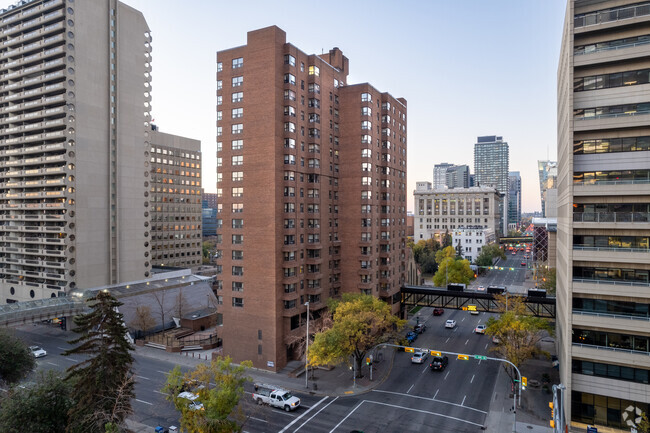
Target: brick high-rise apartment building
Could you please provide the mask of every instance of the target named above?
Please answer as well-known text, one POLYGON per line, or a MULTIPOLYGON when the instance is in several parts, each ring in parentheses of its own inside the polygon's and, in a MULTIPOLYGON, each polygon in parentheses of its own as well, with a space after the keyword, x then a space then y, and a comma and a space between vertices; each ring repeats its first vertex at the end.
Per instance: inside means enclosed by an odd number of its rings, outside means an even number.
POLYGON ((59 296, 73 289, 98 286, 143 279, 150 274, 150 250, 148 184, 150 146, 148 142, 151 57, 151 39, 146 21, 140 12, 115 0, 25 0, 0 11, 0 303, 59 296))
POLYGON ((641 412, 649 413, 650 403, 650 90, 650 3, 633 0, 568 0, 558 72, 557 254, 557 338, 561 382, 567 387, 565 406, 571 422, 598 426, 600 431, 630 431, 630 420, 635 420, 641 412))
POLYGON ((286 33, 275 26, 248 32, 247 45, 217 52, 218 123, 218 192, 220 268, 218 296, 222 302, 224 351, 238 360, 251 359, 256 367, 278 370, 294 355, 290 337, 304 335, 308 301, 312 318, 318 318, 329 299, 345 292, 373 294, 391 304, 395 313, 399 312, 399 290, 405 279, 406 189, 406 101, 378 91, 369 84, 347 85, 348 60, 337 47, 322 55, 308 55, 286 41, 286 33))

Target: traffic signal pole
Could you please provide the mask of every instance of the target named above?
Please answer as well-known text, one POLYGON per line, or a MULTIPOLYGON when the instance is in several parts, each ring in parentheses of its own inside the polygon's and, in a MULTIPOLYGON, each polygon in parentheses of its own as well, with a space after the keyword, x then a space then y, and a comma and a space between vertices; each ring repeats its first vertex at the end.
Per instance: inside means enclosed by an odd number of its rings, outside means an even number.
POLYGON ((517 394, 519 393, 519 405, 521 402, 521 393, 522 377, 518 368, 511 362, 505 359, 490 357, 482 355, 477 355, 465 354, 447 351, 441 351, 422 348, 416 348, 405 346, 386 343, 382 343, 373 347, 370 351, 376 350, 377 348, 386 347, 404 348, 406 352, 413 352, 417 349, 419 351, 425 351, 429 353, 433 356, 439 356, 444 353, 444 354, 455 355, 460 360, 468 360, 471 358, 478 360, 494 361, 506 363, 513 367, 516 372, 518 380, 513 380, 516 384, 513 389, 513 412, 514 418, 513 429, 513 433, 516 433, 517 394))

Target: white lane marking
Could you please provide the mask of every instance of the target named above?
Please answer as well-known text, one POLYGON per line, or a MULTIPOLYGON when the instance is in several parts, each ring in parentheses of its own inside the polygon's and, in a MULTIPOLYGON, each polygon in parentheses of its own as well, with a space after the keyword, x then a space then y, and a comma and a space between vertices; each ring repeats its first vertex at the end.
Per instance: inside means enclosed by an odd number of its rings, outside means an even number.
MULTIPOLYGON (((423 413, 442 417, 469 424, 479 427, 482 427, 482 424, 475 423, 470 421, 435 412, 417 409, 401 406, 380 402, 373 401, 369 400, 363 400, 353 411, 357 409, 362 403, 371 403, 385 406, 423 413)), ((351 412, 333 429, 329 433, 334 432, 339 425, 353 413, 351 412)))
POLYGON ((311 408, 306 411, 282 429, 279 433, 283 433, 286 431, 294 424, 304 416, 308 414, 311 410, 315 409, 318 405, 329 398, 328 396, 325 396, 311 407, 311 408))
POLYGON ((51 365, 58 366, 58 364, 47 361, 45 362, 51 365))
POLYGON ((466 395, 465 395, 460 406, 463 406, 466 398, 466 395))
POLYGON ((326 405, 324 406, 318 411, 308 419, 295 430, 294 429, 294 433, 296 432, 310 421, 322 411, 327 408, 330 404, 334 403, 339 397, 337 396, 326 405))
POLYGON ((459 327, 455 327, 453 331, 454 332, 456 332, 458 328, 459 327))
POLYGON ((80 362, 77 359, 66 357, 63 358, 66 359, 72 362, 80 362))
MULTIPOLYGON (((331 433, 335 431, 342 423, 358 409, 366 400, 363 400, 335 426, 329 433, 331 433)), ((283 432, 278 432, 281 433, 283 432)))
POLYGON ((136 376, 136 377, 142 379, 146 380, 150 380, 152 379, 143 376, 137 375, 136 376))
POLYGON ((445 342, 445 343, 449 342, 450 338, 451 337, 448 337, 445 342))
POLYGON ((439 389, 437 389, 435 394, 434 395, 432 399, 435 400, 437 395, 439 391, 439 389))
POLYGON ((425 367, 422 372, 421 374, 423 374, 427 371, 428 367, 428 366, 425 365, 425 367))
POLYGON ((165 396, 169 394, 156 390, 153 391, 159 394, 165 395, 165 396))
MULTIPOLYGON (((432 399, 415 395, 406 394, 397 392, 381 390, 372 390, 372 392, 386 393, 391 394, 399 395, 412 398, 421 399, 429 401, 433 400, 440 403, 454 406, 461 407, 459 404, 446 401, 438 399, 432 399)), ((462 406, 465 410, 466 409, 481 413, 487 414, 487 412, 467 406, 462 406)))
POLYGON ((461 320, 461 322, 465 320, 464 316, 461 320))
POLYGON ((474 377, 475 379, 475 375, 473 375, 470 381, 470 383, 473 383, 474 377))
POLYGON ((167 375, 171 374, 169 372, 157 370, 157 372, 163 374, 167 375))
POLYGON ((56 347, 61 350, 62 350, 66 351, 70 348, 56 347))
POLYGON ((250 420, 251 419, 262 422, 267 423, 268 423, 268 421, 263 419, 258 418, 250 416, 250 420))
POLYGON ((406 393, 408 394, 410 391, 414 386, 414 384, 412 384, 409 389, 408 389, 406 393))
POLYGON ((487 350, 488 346, 488 344, 485 345, 485 350, 487 350))
POLYGON ((154 404, 143 400, 138 399, 134 399, 137 401, 141 403, 148 404, 148 405, 152 405, 154 404))
POLYGON ((465 344, 466 346, 468 344, 469 340, 470 339, 468 339, 465 344))
POLYGON ((445 376, 443 380, 446 380, 450 372, 449 369, 445 376))
POLYGON ((481 361, 482 360, 479 360, 478 365, 480 365, 481 361))

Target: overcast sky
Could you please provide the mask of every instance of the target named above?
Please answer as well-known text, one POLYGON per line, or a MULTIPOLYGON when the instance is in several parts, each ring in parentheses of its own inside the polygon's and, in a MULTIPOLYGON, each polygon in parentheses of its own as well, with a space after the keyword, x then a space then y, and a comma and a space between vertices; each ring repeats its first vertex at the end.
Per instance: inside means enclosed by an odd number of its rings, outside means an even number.
MULTIPOLYGON (((275 24, 287 33, 287 40, 306 53, 320 53, 336 46, 349 58, 350 72, 348 83, 370 82, 378 89, 408 100, 408 210, 413 210, 413 192, 416 181, 432 181, 433 164, 444 162, 469 165, 473 173, 473 150, 477 135, 501 135, 510 145, 510 170, 522 173, 523 212, 541 210, 537 160, 556 159, 556 75, 566 0, 438 0, 306 1, 122 0, 142 11, 151 29, 153 40, 152 116, 161 131, 202 140, 203 157, 203 186, 208 193, 216 191, 216 51, 246 44, 246 32, 275 24)), ((0 0, 0 8, 16 2, 0 0)))

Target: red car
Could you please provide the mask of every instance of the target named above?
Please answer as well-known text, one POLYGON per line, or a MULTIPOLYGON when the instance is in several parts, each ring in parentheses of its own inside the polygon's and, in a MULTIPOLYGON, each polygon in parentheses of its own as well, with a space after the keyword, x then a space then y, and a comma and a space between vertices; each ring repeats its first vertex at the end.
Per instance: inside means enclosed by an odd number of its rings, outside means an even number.
POLYGON ((444 309, 442 308, 434 308, 433 311, 433 315, 436 316, 442 315, 444 313, 444 309))

